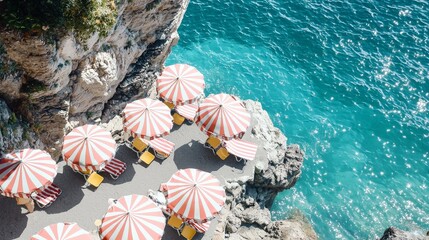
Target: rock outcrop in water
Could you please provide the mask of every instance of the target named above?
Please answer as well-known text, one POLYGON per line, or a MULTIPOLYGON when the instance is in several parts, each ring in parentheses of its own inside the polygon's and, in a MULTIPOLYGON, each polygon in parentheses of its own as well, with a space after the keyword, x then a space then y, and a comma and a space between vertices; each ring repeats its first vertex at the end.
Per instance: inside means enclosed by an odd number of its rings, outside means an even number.
POLYGON ((394 227, 388 227, 390 228, 386 229, 383 235, 380 239, 381 240, 429 240, 429 230, 425 237, 422 233, 413 232, 410 232, 404 231, 394 227))
MULTIPOLYGON (((58 156, 60 143, 64 135, 64 130, 83 123, 109 119, 118 113, 127 101, 144 96, 160 71, 169 52, 178 39, 177 31, 190 0, 161 1, 155 0, 143 0, 141 1, 122 1, 117 7, 118 16, 114 27, 108 32, 106 37, 102 37, 96 32, 85 41, 79 40, 72 32, 58 36, 53 33, 47 37, 42 34, 24 34, 20 32, 3 30, 0 35, 0 98, 4 99, 16 115, 28 121, 31 128, 36 129, 40 139, 54 155, 58 156)), ((7 149, 1 146, 0 153, 7 149)))
POLYGON ((279 192, 294 186, 301 173, 301 169, 305 155, 298 145, 286 145, 287 139, 279 129, 274 127, 266 111, 263 110, 260 103, 249 100, 245 102, 246 107, 253 117, 257 122, 252 130, 253 135, 265 143, 263 146, 267 153, 267 161, 263 163, 256 163, 254 175, 247 179, 238 179, 229 181, 226 186, 227 198, 226 203, 220 215, 214 239, 222 239, 224 236, 229 239, 317 239, 317 236, 313 229, 303 215, 297 214, 290 219, 282 221, 271 221, 271 214, 268 207, 270 207, 275 197, 279 192))

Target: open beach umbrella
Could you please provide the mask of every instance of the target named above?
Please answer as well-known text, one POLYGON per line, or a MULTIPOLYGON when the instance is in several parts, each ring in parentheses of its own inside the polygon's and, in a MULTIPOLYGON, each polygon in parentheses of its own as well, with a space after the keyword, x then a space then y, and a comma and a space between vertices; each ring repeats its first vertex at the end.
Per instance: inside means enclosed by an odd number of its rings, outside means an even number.
POLYGON ((103 166, 106 161, 110 161, 114 155, 116 150, 116 143, 113 139, 110 132, 101 127, 94 125, 85 125, 80 127, 75 128, 64 137, 63 148, 62 150, 63 158, 69 166, 76 170, 82 171, 87 170, 99 170, 103 166))
POLYGON ((26 197, 28 198, 31 193, 39 189, 52 183, 57 173, 57 167, 56 163, 47 152, 36 149, 22 149, 6 155, 0 161, 0 187, 2 190, 2 195, 13 197, 26 197))
POLYGON ((226 197, 224 188, 216 177, 209 173, 197 169, 189 168, 180 170, 173 174, 169 181, 164 185, 167 190, 167 207, 171 209, 174 212, 187 219, 193 219, 199 221, 211 220, 221 209, 225 202, 226 197))
POLYGON ((157 80, 157 91, 160 97, 169 102, 171 102, 175 105, 179 105, 188 104, 193 102, 197 100, 199 96, 203 93, 205 84, 204 80, 204 76, 194 67, 186 64, 175 64, 165 68, 162 73, 157 80))
POLYGON ((217 137, 224 139, 230 139, 239 137, 243 135, 250 124, 250 115, 244 107, 240 100, 233 96, 228 94, 218 94, 207 97, 200 105, 197 114, 196 122, 202 131, 209 135, 214 135, 217 137))
POLYGON ((31 240, 91 240, 92 238, 91 234, 81 228, 75 223, 55 223, 57 224, 52 224, 46 227, 41 230, 36 234, 31 237, 31 240))
POLYGON ((127 104, 123 111, 123 119, 124 131, 130 132, 134 137, 138 136, 139 137, 151 139, 164 136, 169 134, 170 130, 173 126, 173 119, 171 115, 170 110, 165 104, 158 100, 155 100, 148 98, 137 100, 127 104))
POLYGON ((102 240, 142 239, 150 240, 151 239, 161 239, 164 232, 165 222, 165 218, 161 210, 152 200, 145 196, 133 194, 131 195, 124 196, 116 200, 114 204, 110 206, 106 214, 102 219, 102 223, 99 230, 100 236, 102 240))

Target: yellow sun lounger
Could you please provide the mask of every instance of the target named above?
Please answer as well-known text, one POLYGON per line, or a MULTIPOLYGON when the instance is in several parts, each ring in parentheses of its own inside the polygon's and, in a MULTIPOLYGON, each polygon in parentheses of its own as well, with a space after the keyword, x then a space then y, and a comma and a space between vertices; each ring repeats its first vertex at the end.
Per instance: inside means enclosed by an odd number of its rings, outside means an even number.
POLYGON ((167 224, 174 229, 177 230, 179 235, 180 235, 180 232, 179 232, 182 228, 184 224, 183 220, 179 218, 173 214, 173 216, 172 214, 168 220, 167 224))
POLYGON ((174 113, 173 116, 173 121, 175 124, 180 126, 181 125, 182 125, 185 120, 185 118, 177 113, 174 113))
POLYGON ((204 147, 212 149, 213 153, 215 154, 216 149, 221 145, 221 140, 216 137, 212 136, 210 136, 206 141, 204 145, 204 147))
POLYGON ((138 137, 134 138, 134 139, 132 143, 133 148, 139 152, 143 152, 148 146, 147 142, 144 140, 138 137))
POLYGON ((96 172, 95 171, 91 173, 91 174, 86 181, 85 185, 83 187, 85 188, 91 185, 95 187, 99 187, 103 181, 104 179, 104 177, 103 177, 96 172))
POLYGON ((182 230, 181 233, 182 236, 188 240, 190 240, 195 236, 196 232, 196 230, 190 226, 189 225, 185 225, 182 230))
POLYGON ((142 153, 139 159, 139 161, 141 161, 147 164, 148 165, 150 165, 155 158, 155 155, 154 155, 148 151, 144 151, 146 152, 143 152, 143 155, 142 153))
POLYGON ((226 148, 222 147, 218 149, 216 153, 222 160, 225 160, 230 155, 227 150, 226 148))
POLYGON ((168 107, 170 108, 168 109, 173 109, 174 108, 174 104, 170 102, 164 101, 163 103, 168 107))

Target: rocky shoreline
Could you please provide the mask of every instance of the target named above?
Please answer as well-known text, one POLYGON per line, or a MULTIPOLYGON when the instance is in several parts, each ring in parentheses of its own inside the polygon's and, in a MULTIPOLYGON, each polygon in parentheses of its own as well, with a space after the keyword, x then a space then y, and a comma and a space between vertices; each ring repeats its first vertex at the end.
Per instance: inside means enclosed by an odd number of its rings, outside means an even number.
POLYGON ((266 162, 256 162, 255 167, 254 176, 251 176, 247 179, 237 179, 228 181, 226 186, 227 196, 226 204, 220 214, 216 231, 213 239, 249 239, 317 239, 317 236, 313 229, 304 216, 297 215, 290 219, 282 221, 271 221, 271 214, 269 209, 274 199, 279 192, 294 186, 301 174, 301 169, 304 159, 304 152, 300 149, 298 145, 286 145, 287 139, 279 129, 274 127, 267 113, 258 102, 247 100, 245 103, 246 108, 252 114, 252 118, 257 121, 251 132, 254 137, 265 143, 263 146, 267 153, 267 157, 266 162))

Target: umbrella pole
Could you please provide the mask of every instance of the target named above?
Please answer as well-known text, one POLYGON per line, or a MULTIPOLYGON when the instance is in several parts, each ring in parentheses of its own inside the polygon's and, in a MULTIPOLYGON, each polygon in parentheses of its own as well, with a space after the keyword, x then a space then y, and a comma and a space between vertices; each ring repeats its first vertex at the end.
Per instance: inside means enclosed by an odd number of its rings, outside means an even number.
POLYGON ((17 206, 18 205, 24 205, 31 214, 33 212, 35 207, 34 204, 34 200, 30 198, 24 198, 16 197, 17 206))

